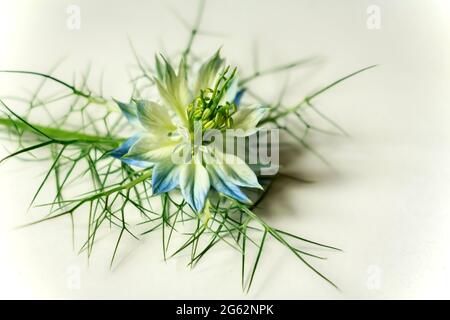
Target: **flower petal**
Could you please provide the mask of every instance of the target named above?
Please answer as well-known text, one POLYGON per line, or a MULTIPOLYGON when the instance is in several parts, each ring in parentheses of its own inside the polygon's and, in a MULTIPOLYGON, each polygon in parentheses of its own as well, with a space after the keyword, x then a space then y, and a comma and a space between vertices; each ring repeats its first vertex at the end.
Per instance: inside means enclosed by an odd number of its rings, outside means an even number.
POLYGON ((238 81, 235 77, 234 79, 229 86, 223 98, 222 104, 226 102, 233 102, 235 98, 238 91, 238 81))
POLYGON ((184 198, 195 211, 199 212, 203 209, 208 192, 210 188, 210 184, 208 172, 202 164, 198 162, 193 162, 183 165, 180 172, 180 186, 182 194, 184 198))
POLYGON ((132 145, 139 139, 140 135, 137 134, 128 139, 117 148, 109 152, 109 155, 115 158, 120 160, 125 163, 129 165, 138 166, 136 167, 146 168, 152 165, 150 162, 137 160, 130 158, 123 158, 123 157, 129 150, 132 145))
POLYGON ((205 154, 205 160, 213 165, 220 176, 234 184, 238 186, 245 187, 256 188, 263 189, 259 183, 256 175, 246 163, 240 158, 232 154, 223 153, 216 148, 214 151, 214 157, 209 154, 205 154))
POLYGON ((191 96, 188 87, 184 61, 182 59, 180 62, 178 74, 177 75, 169 62, 163 57, 164 65, 161 61, 157 62, 158 71, 157 72, 159 76, 155 80, 157 88, 161 97, 165 104, 177 114, 184 124, 187 124, 187 118, 186 107, 191 101, 191 96))
POLYGON ((212 164, 207 164, 206 167, 208 171, 212 187, 216 190, 221 193, 237 200, 243 203, 251 204, 251 200, 243 193, 237 185, 233 183, 225 177, 220 169, 216 166, 212 164))
POLYGON ((114 99, 115 103, 116 102, 123 114, 131 124, 135 124, 138 123, 137 112, 137 107, 136 103, 132 102, 128 103, 121 102, 117 100, 114 99))
POLYGON ((127 153, 132 145, 139 139, 140 135, 139 134, 135 134, 137 135, 134 135, 121 144, 118 148, 114 149, 109 152, 109 155, 117 159, 119 159, 127 153))
POLYGON ((120 158, 120 160, 128 165, 135 166, 141 168, 148 168, 152 166, 153 164, 153 163, 143 160, 136 159, 132 158, 122 157, 124 158, 120 158))
POLYGON ((167 109, 157 103, 151 101, 139 100, 137 103, 137 116, 139 121, 144 128, 151 132, 163 134, 166 134, 175 130, 176 128, 171 119, 167 109))
POLYGON ((164 161, 156 164, 153 169, 152 178, 152 189, 154 194, 158 194, 162 193, 167 192, 173 189, 178 185, 179 181, 180 166, 176 166, 169 161, 164 161))
POLYGON ((238 129, 243 130, 243 134, 237 134, 240 136, 246 136, 250 135, 254 133, 258 130, 257 126, 260 121, 264 118, 268 111, 268 108, 255 105, 250 106, 242 107, 232 116, 233 122, 232 129, 238 129))
POLYGON ((140 137, 130 148, 128 152, 125 156, 125 158, 133 158, 137 160, 147 161, 156 163, 157 162, 169 159, 173 152, 175 148, 180 142, 180 138, 173 138, 168 136, 160 135, 145 134, 140 137))
POLYGON ((243 88, 239 90, 238 90, 235 95, 233 99, 233 103, 237 106, 239 106, 241 101, 242 97, 246 90, 247 89, 243 88))
POLYGON ((201 90, 208 89, 206 88, 211 88, 216 80, 218 73, 225 60, 220 57, 220 50, 219 50, 201 66, 198 73, 197 81, 195 85, 194 92, 195 96, 199 95, 201 90))

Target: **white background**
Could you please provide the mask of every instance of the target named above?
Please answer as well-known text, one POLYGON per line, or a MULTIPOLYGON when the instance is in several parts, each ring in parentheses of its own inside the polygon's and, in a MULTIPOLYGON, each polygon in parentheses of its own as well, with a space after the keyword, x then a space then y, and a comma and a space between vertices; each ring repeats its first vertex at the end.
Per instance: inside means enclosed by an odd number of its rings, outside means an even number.
MULTIPOLYGON (((275 185, 273 194, 264 204, 264 217, 273 224, 304 236, 344 248, 344 253, 321 252, 330 258, 315 265, 338 284, 342 291, 337 291, 315 275, 272 239, 262 259, 252 291, 245 296, 240 289, 240 254, 225 246, 215 250, 195 269, 189 270, 183 257, 163 262, 159 236, 148 237, 139 242, 128 240, 122 244, 116 266, 110 271, 109 264, 116 233, 99 241, 89 265, 85 256, 72 251, 68 218, 20 230, 13 230, 14 226, 33 219, 33 209, 26 212, 32 195, 48 165, 11 160, 0 166, 0 298, 283 298, 292 299, 315 298, 449 298, 450 149, 450 1, 380 0, 313 1, 287 0, 272 1, 240 0, 224 1, 210 0, 207 6, 202 28, 221 37, 199 37, 194 45, 194 52, 206 56, 221 45, 230 62, 240 64, 243 75, 252 72, 252 61, 256 50, 262 68, 312 55, 321 56, 323 63, 317 68, 290 73, 288 101, 297 101, 310 91, 364 66, 379 64, 377 68, 350 80, 317 99, 317 106, 350 133, 350 138, 315 135, 314 145, 333 165, 333 171, 308 153, 290 160, 286 170, 316 182, 309 184, 298 184, 282 179, 275 185), (381 30, 367 29, 367 7, 377 5, 381 10, 381 30), (79 288, 70 281, 79 273, 79 288)), ((131 91, 126 70, 133 60, 127 37, 131 38, 140 54, 151 61, 154 54, 163 49, 173 53, 185 47, 187 31, 171 11, 177 12, 192 22, 196 9, 197 1, 121 1, 1 0, 0 5, 0 69, 23 69, 47 72, 62 58, 67 57, 55 74, 70 81, 73 71, 82 72, 90 61, 95 75, 105 71, 105 95, 127 99, 131 91), (81 30, 68 30, 66 9, 70 3, 81 7, 81 30)), ((273 100, 285 81, 285 75, 264 78, 255 84, 265 98, 273 100)), ((20 93, 27 85, 27 78, 2 74, 0 78, 0 96, 10 89, 20 93)), ((85 236, 82 224, 77 230, 77 235, 85 236)), ((3 147, 0 156, 8 155, 3 147)))

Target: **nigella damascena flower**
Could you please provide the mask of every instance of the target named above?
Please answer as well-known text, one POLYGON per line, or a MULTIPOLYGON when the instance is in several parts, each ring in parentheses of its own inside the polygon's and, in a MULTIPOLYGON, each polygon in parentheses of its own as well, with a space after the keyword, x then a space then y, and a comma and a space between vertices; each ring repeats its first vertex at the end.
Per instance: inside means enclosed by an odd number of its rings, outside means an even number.
POLYGON ((239 106, 242 92, 237 89, 236 70, 224 66, 224 62, 218 51, 200 67, 195 83, 190 83, 185 64, 182 58, 177 73, 165 58, 156 58, 156 75, 154 79, 159 95, 158 101, 149 101, 139 100, 128 103, 117 102, 125 117, 138 128, 138 132, 109 154, 130 165, 146 168, 152 168, 152 188, 154 194, 166 193, 179 186, 184 198, 197 213, 204 208, 206 199, 211 188, 222 194, 245 203, 251 202, 241 188, 261 188, 256 175, 246 163, 235 154, 225 152, 214 143, 196 138, 212 131, 222 133, 234 129, 241 138, 255 133, 259 122, 265 116, 267 109, 256 105, 239 106))

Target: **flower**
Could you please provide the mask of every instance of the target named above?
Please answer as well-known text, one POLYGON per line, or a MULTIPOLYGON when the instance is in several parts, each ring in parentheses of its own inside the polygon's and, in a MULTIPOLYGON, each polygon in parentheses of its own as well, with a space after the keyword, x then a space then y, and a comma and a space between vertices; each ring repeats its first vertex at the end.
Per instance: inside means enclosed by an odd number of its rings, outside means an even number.
POLYGON ((109 154, 129 165, 145 168, 152 167, 152 189, 154 194, 166 193, 177 187, 181 189, 182 195, 188 204, 197 212, 202 211, 211 188, 222 194, 244 203, 252 203, 240 187, 255 188, 262 188, 254 172, 245 162, 235 154, 222 152, 216 144, 203 140, 202 135, 213 130, 220 133, 234 129, 240 137, 252 135, 258 130, 257 125, 266 114, 267 108, 255 105, 239 106, 243 90, 237 91, 236 68, 224 67, 224 61, 218 51, 199 68, 196 81, 190 87, 185 62, 181 59, 177 73, 164 57, 156 57, 156 75, 154 79, 161 101, 138 100, 127 103, 116 101, 123 114, 139 131, 109 154))

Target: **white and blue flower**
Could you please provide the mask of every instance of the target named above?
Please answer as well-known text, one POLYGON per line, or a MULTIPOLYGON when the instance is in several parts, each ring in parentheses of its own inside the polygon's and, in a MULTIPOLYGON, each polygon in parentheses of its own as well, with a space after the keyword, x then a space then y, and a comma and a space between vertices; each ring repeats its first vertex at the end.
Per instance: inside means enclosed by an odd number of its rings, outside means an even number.
POLYGON ((152 188, 154 194, 165 193, 179 187, 185 200, 197 212, 202 212, 211 187, 220 193, 244 203, 251 203, 248 197, 240 188, 261 188, 256 175, 244 161, 236 155, 222 152, 212 144, 193 144, 194 136, 198 133, 213 129, 222 132, 229 129, 239 129, 240 136, 252 135, 258 130, 257 125, 267 112, 266 108, 253 105, 238 107, 244 90, 238 90, 235 75, 236 71, 224 66, 224 61, 217 52, 199 68, 196 82, 190 87, 184 61, 180 61, 177 73, 166 59, 156 58, 156 74, 155 81, 161 101, 147 101, 141 100, 124 103, 117 101, 118 106, 130 123, 136 127, 138 132, 109 154, 129 165, 145 168, 152 168, 152 188), (183 156, 183 162, 173 161, 174 154, 183 156), (188 150, 184 156, 183 151, 188 150))

